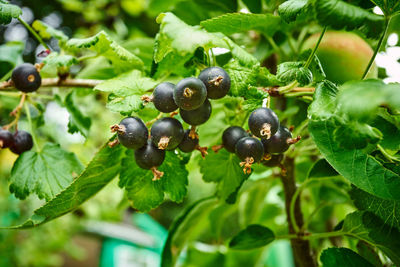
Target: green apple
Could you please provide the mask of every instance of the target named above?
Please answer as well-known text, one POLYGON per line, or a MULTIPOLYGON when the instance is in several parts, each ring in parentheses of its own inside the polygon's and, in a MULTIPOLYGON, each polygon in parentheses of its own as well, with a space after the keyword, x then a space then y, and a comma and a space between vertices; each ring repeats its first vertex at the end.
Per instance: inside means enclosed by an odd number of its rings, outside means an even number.
MULTIPOLYGON (((335 31, 327 31, 323 37, 323 38, 316 53, 320 60, 328 80, 341 84, 350 80, 357 80, 361 79, 370 59, 373 55, 373 51, 369 44, 359 36, 351 32, 335 31)), ((314 47, 320 35, 320 33, 311 36, 306 40, 303 46, 303 50, 309 49, 314 47)), ((367 76, 369 78, 378 78, 378 71, 377 67, 374 63, 367 76)))

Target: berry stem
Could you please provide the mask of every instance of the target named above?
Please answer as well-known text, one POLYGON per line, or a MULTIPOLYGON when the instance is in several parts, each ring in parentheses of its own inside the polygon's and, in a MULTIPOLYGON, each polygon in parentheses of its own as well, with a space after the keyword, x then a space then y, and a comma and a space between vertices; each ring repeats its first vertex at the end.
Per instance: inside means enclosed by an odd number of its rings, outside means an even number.
POLYGON ((45 43, 41 37, 36 33, 31 26, 20 17, 18 17, 19 22, 35 37, 40 44, 42 44, 45 49, 50 50, 49 46, 45 43))
POLYGON ((40 150, 40 148, 39 148, 36 136, 33 125, 31 118, 31 114, 30 111, 29 106, 26 102, 25 105, 25 109, 28 122, 28 123, 30 127, 30 131, 33 141, 35 149, 38 153, 40 150))
MULTIPOLYGON (((72 88, 70 87, 89 88, 93 88, 102 82, 103 82, 103 80, 83 79, 69 79, 61 80, 58 78, 48 78, 46 79, 42 79, 41 87, 65 87, 72 88)), ((7 81, 0 83, 0 90, 11 89, 15 89, 14 85, 11 83, 7 81)))
POLYGON ((384 30, 375 49, 374 53, 369 62, 366 68, 362 77, 362 80, 364 80, 368 74, 376 57, 376 56, 379 51, 380 50, 388 31, 389 25, 391 18, 385 16, 385 21, 384 30))
POLYGON ((327 29, 327 26, 325 26, 319 37, 319 38, 311 53, 306 62, 304 66, 306 68, 308 68, 311 63, 318 48, 325 33, 327 29))
POLYGON ((155 118, 147 122, 146 121, 146 126, 150 126, 151 125, 162 117, 164 115, 162 113, 158 113, 160 114, 155 118))
POLYGON ((10 123, 4 126, 3 129, 7 130, 14 126, 15 124, 15 128, 17 131, 18 122, 21 114, 21 110, 23 106, 26 99, 26 94, 22 92, 21 97, 19 104, 16 107, 10 114, 10 116, 15 116, 14 120, 10 123))

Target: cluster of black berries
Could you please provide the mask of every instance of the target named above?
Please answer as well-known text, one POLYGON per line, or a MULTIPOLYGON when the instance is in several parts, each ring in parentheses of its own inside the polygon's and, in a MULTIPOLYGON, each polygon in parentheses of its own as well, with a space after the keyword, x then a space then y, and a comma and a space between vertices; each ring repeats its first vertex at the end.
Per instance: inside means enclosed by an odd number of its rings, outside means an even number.
POLYGON ((21 154, 26 151, 30 150, 33 146, 33 142, 31 134, 25 131, 20 130, 13 134, 9 131, 4 129, 0 129, 0 149, 8 148, 13 152, 17 154, 21 154))
POLYGON ((27 93, 36 91, 41 85, 41 77, 36 67, 33 65, 29 63, 24 63, 15 68, 12 73, 11 79, 16 89, 23 92, 27 93))
POLYGON ((224 148, 231 153, 235 153, 242 160, 241 164, 245 173, 251 173, 251 164, 260 162, 266 166, 271 167, 280 165, 283 158, 282 153, 288 150, 289 146, 297 142, 301 137, 292 138, 292 135, 288 128, 280 124, 278 117, 270 108, 259 108, 254 111, 251 114, 248 121, 248 125, 251 132, 255 137, 253 137, 241 127, 235 126, 231 126, 224 131, 222 137, 222 143, 224 148))
POLYGON ((118 133, 118 140, 124 146, 135 150, 135 159, 138 166, 144 169, 149 169, 153 171, 154 179, 158 179, 164 174, 156 169, 163 163, 165 156, 165 150, 173 150, 177 148, 184 152, 191 152, 199 149, 203 156, 207 153, 205 148, 199 146, 199 138, 195 130, 195 127, 204 123, 210 118, 212 110, 211 102, 207 99, 218 99, 224 97, 228 92, 230 88, 230 78, 224 69, 217 67, 210 67, 203 70, 197 78, 192 77, 183 79, 175 85, 168 82, 164 82, 160 84, 155 88, 152 96, 141 98, 147 101, 152 101, 157 109, 164 113, 168 113, 175 112, 179 107, 179 113, 183 121, 192 126, 191 129, 184 130, 182 125, 177 119, 170 117, 166 117, 156 120, 151 128, 149 137, 148 130, 145 124, 140 118, 134 117, 129 117, 122 120, 119 125, 115 125, 111 126, 111 130, 118 133))

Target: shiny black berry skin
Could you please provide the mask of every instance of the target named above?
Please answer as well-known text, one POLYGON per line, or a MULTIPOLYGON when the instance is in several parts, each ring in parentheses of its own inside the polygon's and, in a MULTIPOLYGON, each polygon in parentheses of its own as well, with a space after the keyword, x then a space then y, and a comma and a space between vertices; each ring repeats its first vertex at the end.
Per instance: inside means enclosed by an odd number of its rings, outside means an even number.
POLYGON ((288 139, 292 138, 292 135, 290 131, 286 127, 282 126, 280 126, 277 132, 270 139, 266 140, 267 139, 262 139, 262 142, 264 146, 264 149, 265 153, 270 153, 268 154, 277 153, 282 153, 288 150, 289 146, 290 146, 287 141, 288 139))
POLYGON ((224 130, 222 137, 222 143, 225 149, 231 153, 235 153, 235 148, 236 144, 241 138, 248 137, 249 135, 244 129, 238 126, 231 126, 224 130))
POLYGON ((161 112, 168 113, 175 111, 178 107, 175 102, 173 98, 173 94, 175 89, 175 85, 169 82, 164 82, 160 84, 154 89, 153 96, 153 102, 157 110, 161 112))
POLYGON ((37 90, 41 85, 41 77, 34 65, 28 63, 24 63, 15 68, 12 73, 11 78, 16 88, 20 91, 28 93, 29 92, 33 92, 37 90))
POLYGON ((268 167, 272 167, 279 166, 281 163, 283 159, 283 154, 274 154, 276 155, 271 155, 271 158, 268 160, 262 160, 261 162, 264 166, 268 167))
POLYGON ((202 105, 198 108, 193 110, 186 110, 180 109, 180 113, 181 117, 184 121, 190 125, 200 125, 204 123, 210 118, 212 110, 212 107, 210 102, 207 98, 202 105))
POLYGON ((203 70, 200 74, 198 78, 204 83, 207 89, 207 97, 211 99, 218 99, 224 97, 229 92, 231 84, 230 78, 227 72, 223 69, 219 67, 210 67, 203 70))
POLYGON ((258 139, 251 137, 244 137, 238 141, 235 148, 235 152, 238 157, 243 161, 245 161, 247 157, 248 158, 252 157, 254 160, 254 162, 259 162, 262 158, 264 154, 264 150, 262 142, 258 139))
POLYGON ((248 120, 248 125, 252 133, 256 136, 260 138, 265 138, 267 139, 272 136, 276 133, 280 125, 278 117, 275 112, 268 108, 258 108, 252 112, 248 120))
POLYGON ((194 151, 196 147, 197 147, 199 143, 199 139, 197 138, 193 138, 189 136, 190 130, 191 129, 189 129, 185 131, 183 139, 179 145, 178 148, 183 152, 189 153, 190 152, 194 151))
POLYGON ((176 86, 173 97, 175 102, 179 108, 186 110, 191 110, 199 108, 204 102, 207 96, 207 90, 203 82, 197 78, 189 77, 191 78, 186 78, 180 81, 176 86))
POLYGON ((151 139, 154 145, 159 148, 163 148, 159 145, 163 142, 162 138, 167 138, 167 146, 165 146, 165 150, 172 150, 178 147, 184 136, 184 130, 181 123, 177 120, 169 117, 165 117, 158 120, 154 123, 151 129, 151 139))
POLYGON ((14 142, 10 148, 10 150, 16 154, 21 154, 26 151, 29 151, 33 146, 33 142, 31 134, 25 131, 20 130, 14 134, 14 142))
POLYGON ((0 129, 0 149, 3 148, 8 148, 12 146, 14 142, 14 138, 12 133, 7 130, 0 129))
POLYGON ((148 129, 144 123, 140 118, 136 117, 127 117, 122 120, 119 125, 121 130, 118 133, 118 139, 121 144, 126 147, 132 149, 138 149, 142 147, 147 143, 148 137, 148 129))
POLYGON ((151 141, 148 141, 146 145, 137 150, 135 150, 135 160, 137 164, 140 168, 147 169, 151 169, 151 168, 160 166, 163 162, 165 158, 165 150, 161 150, 154 146, 151 141))

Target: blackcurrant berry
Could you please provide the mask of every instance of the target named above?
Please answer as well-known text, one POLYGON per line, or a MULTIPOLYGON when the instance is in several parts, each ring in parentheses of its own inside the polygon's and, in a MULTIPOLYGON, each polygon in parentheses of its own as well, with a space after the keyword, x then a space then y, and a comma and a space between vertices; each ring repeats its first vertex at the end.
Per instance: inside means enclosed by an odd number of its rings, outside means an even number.
POLYGON ((16 154, 21 154, 26 151, 30 150, 33 146, 33 142, 31 134, 25 131, 19 130, 14 135, 14 141, 11 147, 10 146, 10 150, 16 154))
POLYGON ((188 153, 194 151, 199 144, 199 141, 198 136, 190 136, 190 134, 191 130, 189 129, 185 131, 184 136, 181 142, 178 147, 181 151, 188 153))
POLYGON ((181 123, 177 120, 169 117, 165 117, 158 120, 154 123, 151 129, 151 139, 154 145, 160 149, 173 150, 179 145, 182 140, 184 135, 184 131, 181 123))
POLYGON ((211 115, 212 107, 210 102, 207 98, 202 105, 198 108, 193 110, 186 110, 180 109, 180 114, 183 120, 184 121, 190 125, 199 125, 204 123, 209 119, 211 115))
POLYGON ((248 121, 248 125, 252 133, 256 136, 262 138, 268 139, 276 133, 279 127, 279 120, 276 114, 271 109, 267 108, 258 108, 252 112, 250 116, 248 121))
POLYGON ((34 65, 28 63, 24 63, 15 68, 12 73, 11 78, 15 86, 19 91, 26 92, 26 93, 36 91, 41 85, 41 77, 34 65))
POLYGON ((238 126, 231 126, 224 130, 222 137, 222 143, 225 149, 231 153, 235 153, 235 148, 236 144, 241 138, 249 136, 247 132, 242 128, 238 126))
POLYGON ((282 153, 289 149, 289 145, 290 147, 290 142, 292 139, 292 135, 288 128, 284 127, 285 126, 280 126, 277 132, 269 139, 262 139, 262 142, 264 146, 264 149, 265 153, 270 153, 268 154, 277 153, 282 153))
POLYGON ((180 81, 176 86, 173 97, 175 102, 179 108, 186 110, 192 110, 200 107, 204 102, 207 96, 207 90, 205 86, 202 81, 196 78, 190 77, 192 78, 186 78, 180 81))
POLYGON ((255 138, 251 137, 244 137, 239 140, 236 145, 235 150, 236 155, 242 160, 241 165, 242 166, 244 167, 243 170, 246 173, 251 173, 251 165, 260 161, 262 158, 264 154, 264 150, 263 145, 261 141, 255 138))
POLYGON ((163 150, 159 149, 152 144, 149 140, 146 145, 137 150, 135 150, 135 160, 138 166, 144 169, 151 169, 151 168, 160 166, 163 162, 165 158, 165 150, 163 150))
POLYGON ((175 111, 178 107, 175 102, 173 98, 174 91, 175 87, 175 85, 169 82, 164 82, 160 84, 154 89, 153 96, 153 102, 157 110, 161 111, 162 112, 167 113, 175 111))
POLYGON ((121 120, 120 125, 111 126, 111 130, 118 133, 118 139, 120 143, 124 146, 128 148, 134 149, 138 149, 142 147, 147 143, 148 137, 148 130, 146 126, 143 121, 139 118, 135 117, 128 117, 121 120))
POLYGON ((0 129, 0 149, 3 148, 8 148, 12 146, 14 142, 14 138, 12 133, 7 130, 0 129))
POLYGON ((230 88, 231 83, 230 78, 227 72, 223 69, 219 67, 210 67, 203 70, 200 74, 198 78, 204 83, 207 89, 207 97, 211 99, 218 99, 224 97, 228 92, 230 88))
POLYGON ((266 160, 262 160, 261 162, 264 166, 271 167, 279 166, 281 163, 283 159, 283 154, 273 154, 275 155, 271 155, 270 159, 266 160))

